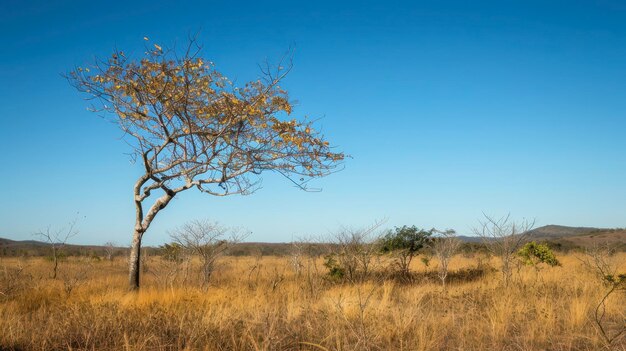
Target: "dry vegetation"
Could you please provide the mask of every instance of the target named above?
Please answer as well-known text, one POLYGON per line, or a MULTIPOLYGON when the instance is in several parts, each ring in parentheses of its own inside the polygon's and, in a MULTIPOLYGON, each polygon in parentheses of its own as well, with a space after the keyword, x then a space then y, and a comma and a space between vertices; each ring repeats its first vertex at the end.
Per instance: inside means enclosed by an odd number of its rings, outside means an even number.
MULTIPOLYGON (((409 282, 380 273, 386 263, 375 258, 372 276, 357 283, 340 282, 329 278, 321 257, 225 257, 220 259, 208 286, 203 285, 197 258, 185 266, 154 256, 145 260, 142 291, 132 293, 127 292, 127 262, 118 257, 112 261, 72 258, 60 263, 58 279, 50 279, 51 262, 41 258, 0 258, 0 350, 85 350, 104 349, 127 350, 523 350, 626 350, 626 339, 618 338, 609 345, 594 320, 595 311, 608 287, 573 254, 558 256, 563 266, 539 270, 518 266, 509 285, 504 287, 497 271, 497 261, 478 254, 456 255, 450 263, 447 288, 444 292, 437 276, 437 263, 434 258, 428 268, 417 259, 411 264, 413 274, 409 282)), ((602 325, 608 335, 623 328, 626 315, 626 293, 618 290, 607 298, 602 325)), ((626 254, 620 253, 611 258, 624 272, 626 254)))

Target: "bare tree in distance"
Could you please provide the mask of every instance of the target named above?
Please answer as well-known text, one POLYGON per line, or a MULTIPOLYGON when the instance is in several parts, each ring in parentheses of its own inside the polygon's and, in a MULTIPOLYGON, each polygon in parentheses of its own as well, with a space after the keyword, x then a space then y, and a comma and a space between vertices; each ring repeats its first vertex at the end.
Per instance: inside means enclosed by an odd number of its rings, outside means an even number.
POLYGON ((289 249, 290 257, 290 263, 291 267, 298 278, 300 277, 304 264, 303 262, 305 258, 304 258, 306 250, 308 243, 302 240, 297 241, 292 241, 290 245, 290 251, 289 249))
POLYGON ((202 282, 205 287, 208 283, 215 268, 216 261, 227 250, 234 244, 243 240, 249 233, 239 229, 227 228, 208 220, 192 220, 177 228, 170 234, 173 240, 185 248, 191 253, 200 256, 202 271, 202 282))
POLYGON ((329 269, 330 275, 339 278, 344 278, 351 282, 363 281, 371 272, 371 267, 374 256, 378 254, 380 250, 380 239, 381 234, 379 229, 387 220, 379 221, 368 227, 360 229, 348 228, 344 227, 337 232, 333 234, 330 240, 332 244, 330 254, 326 256, 326 261, 325 266, 329 269))
POLYGON ((323 282, 323 277, 320 273, 317 262, 319 257, 325 252, 332 252, 332 248, 327 244, 321 244, 326 241, 322 238, 304 237, 300 237, 291 243, 290 251, 290 264, 299 282, 302 292, 309 296, 317 296, 320 291, 320 286, 323 282))
POLYGON ((74 219, 65 227, 53 231, 50 226, 34 234, 34 235, 38 236, 48 243, 52 254, 51 258, 53 262, 52 279, 56 279, 58 274, 59 256, 60 252, 66 244, 68 240, 78 234, 76 227, 77 219, 74 219))
POLYGON ((473 230, 476 235, 482 238, 483 242, 489 251, 500 259, 503 283, 508 286, 512 275, 512 271, 517 252, 529 238, 529 231, 535 226, 535 221, 530 221, 525 219, 519 222, 515 222, 510 218, 510 214, 497 218, 484 214, 484 219, 479 221, 480 225, 473 230))
POLYGON ((335 171, 344 158, 344 154, 333 150, 322 134, 314 129, 313 121, 306 119, 287 119, 293 110, 287 93, 278 85, 291 69, 291 57, 287 55, 275 66, 267 64, 262 68, 260 78, 238 87, 216 70, 213 63, 201 57, 201 48, 192 37, 182 50, 165 48, 144 38, 146 45, 145 55, 140 59, 133 59, 122 51, 116 50, 109 59, 98 61, 90 67, 78 67, 67 75, 69 82, 80 92, 85 93, 94 104, 92 110, 113 116, 112 121, 124 132, 124 139, 131 148, 133 159, 138 160, 142 167, 142 173, 134 184, 135 222, 129 260, 129 285, 132 290, 139 289, 141 244, 142 238, 158 213, 166 207, 177 194, 192 188, 214 196, 252 193, 259 188, 260 180, 259 175, 264 171, 272 171, 284 176, 301 189, 308 190, 307 183, 310 179, 326 176, 335 171))
POLYGON ((161 259, 151 262, 151 266, 149 272, 154 275, 156 282, 162 287, 166 287, 173 290, 175 286, 185 286, 188 280, 191 263, 191 252, 182 245, 176 242, 171 243, 166 243, 159 248, 161 259))
POLYGON ((109 241, 104 244, 104 249, 106 258, 108 261, 112 261, 116 250, 116 243, 112 241, 109 241))
POLYGON ((456 235, 455 231, 450 229, 443 231, 439 231, 433 228, 434 237, 431 238, 430 245, 439 262, 438 275, 445 291, 446 285, 446 279, 448 275, 448 271, 449 264, 453 256, 456 254, 462 243, 460 239, 456 235))

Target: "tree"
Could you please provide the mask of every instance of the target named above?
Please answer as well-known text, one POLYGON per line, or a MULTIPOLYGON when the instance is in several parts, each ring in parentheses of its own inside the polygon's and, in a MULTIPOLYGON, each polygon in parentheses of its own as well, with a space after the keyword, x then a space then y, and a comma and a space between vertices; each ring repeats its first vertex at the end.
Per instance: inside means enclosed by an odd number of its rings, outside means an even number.
POLYGON ((215 267, 216 260, 229 248, 235 243, 240 242, 247 233, 242 235, 241 231, 234 229, 229 229, 221 226, 217 223, 211 222, 207 220, 193 220, 174 230, 171 236, 174 241, 191 253, 199 256, 202 269, 202 281, 203 285, 208 284, 215 267))
POLYGON ((410 227, 406 226, 401 227, 397 227, 392 231, 390 231, 382 238, 381 247, 382 252, 387 253, 392 253, 396 255, 396 263, 401 273, 407 276, 409 275, 411 261, 418 252, 418 251, 422 249, 428 241, 433 231, 426 231, 413 226, 410 227))
POLYGON ((529 236, 529 232, 534 226, 534 221, 524 220, 520 222, 511 221, 510 214, 497 219, 484 214, 485 219, 479 222, 480 226, 474 229, 474 233, 482 238, 483 242, 489 251, 500 259, 503 282, 507 286, 510 280, 512 273, 513 263, 516 253, 527 240, 529 236))
POLYGON ((612 325, 606 320, 607 314, 606 303, 610 296, 617 292, 621 291, 626 292, 626 272, 619 272, 619 262, 614 258, 615 250, 608 243, 606 246, 595 246, 586 250, 586 255, 579 259, 587 269, 591 271, 603 285, 604 289, 602 296, 599 302, 595 307, 593 316, 595 324, 608 350, 612 350, 614 345, 622 339, 626 333, 626 323, 624 323, 623 316, 612 325))
POLYGON ((287 119, 293 110, 288 95, 279 85, 292 65, 265 66, 262 78, 237 87, 214 68, 212 63, 200 57, 201 49, 192 37, 183 50, 167 49, 155 44, 147 49, 142 59, 133 59, 121 51, 115 51, 109 59, 97 62, 91 67, 78 67, 67 75, 68 80, 78 91, 86 94, 94 103, 93 110, 114 116, 112 119, 124 133, 124 138, 132 149, 133 158, 142 164, 142 173, 134 184, 135 224, 130 253, 129 282, 131 289, 139 289, 139 271, 141 241, 156 215, 167 206, 177 194, 192 188, 214 196, 249 194, 258 189, 260 180, 258 175, 265 171, 274 171, 286 177, 304 190, 309 179, 329 175, 344 159, 343 153, 333 151, 321 133, 315 131, 309 119, 287 119), (156 190, 160 194, 153 200, 156 190))
POLYGON ((452 230, 441 231, 433 230, 437 235, 431 241, 431 247, 435 255, 439 261, 438 275, 442 283, 444 290, 446 287, 446 279, 448 275, 448 267, 452 258, 458 250, 462 242, 456 237, 456 232, 452 230))
POLYGON ((49 246, 51 250, 53 264, 52 275, 52 279, 56 279, 58 274, 59 256, 62 250, 65 246, 68 240, 78 234, 76 228, 77 219, 73 219, 66 227, 53 231, 49 225, 45 230, 38 231, 35 235, 41 237, 49 246))
POLYGON ((112 241, 109 241, 104 244, 104 248, 105 254, 107 260, 112 261, 115 253, 116 251, 116 243, 112 241))

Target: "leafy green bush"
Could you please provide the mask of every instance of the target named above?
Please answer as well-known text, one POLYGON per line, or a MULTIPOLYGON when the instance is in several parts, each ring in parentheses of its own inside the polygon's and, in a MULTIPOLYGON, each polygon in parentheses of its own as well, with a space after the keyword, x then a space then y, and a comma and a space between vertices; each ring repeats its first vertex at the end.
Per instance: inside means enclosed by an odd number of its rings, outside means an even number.
POLYGON ((325 259, 324 265, 328 270, 328 274, 332 279, 339 280, 343 279, 345 275, 345 269, 340 266, 334 254, 331 254, 324 257, 325 259))
POLYGON ((411 262, 413 258, 425 245, 429 241, 433 231, 427 231, 419 229, 415 226, 406 226, 397 227, 393 230, 388 232, 381 240, 381 252, 386 253, 391 253, 396 255, 396 263, 401 272, 408 275, 411 262))
POLYGON ((535 267, 540 264, 543 263, 553 267, 562 265, 560 263, 548 245, 544 244, 539 244, 535 242, 528 242, 517 253, 520 258, 524 264, 535 267))

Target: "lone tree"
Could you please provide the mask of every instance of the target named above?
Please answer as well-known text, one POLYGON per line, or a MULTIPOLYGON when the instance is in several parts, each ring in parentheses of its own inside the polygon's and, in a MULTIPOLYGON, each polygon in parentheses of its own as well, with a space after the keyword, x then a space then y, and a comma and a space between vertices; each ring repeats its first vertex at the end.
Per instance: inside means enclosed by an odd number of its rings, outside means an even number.
POLYGON ((382 239, 381 250, 384 253, 392 253, 396 255, 396 263, 401 273, 405 276, 410 276, 410 265, 413 259, 424 246, 428 243, 433 232, 433 230, 427 231, 419 229, 415 226, 406 226, 396 227, 393 231, 389 231, 382 239))
POLYGON ((444 231, 440 231, 433 229, 433 232, 437 235, 431 241, 430 247, 431 247, 435 255, 439 261, 438 275, 442 283, 443 289, 446 290, 446 280, 448 275, 450 262, 455 254, 456 254, 462 243, 458 238, 455 231, 450 229, 444 231))
POLYGON ((53 231, 49 225, 46 229, 35 233, 35 235, 41 237, 49 246, 51 250, 51 257, 53 264, 51 279, 57 279, 59 262, 62 252, 66 245, 68 240, 78 234, 78 230, 76 228, 78 217, 70 222, 66 227, 53 231))
POLYGON ((512 221, 509 214, 500 218, 495 218, 484 214, 484 220, 479 221, 480 227, 474 229, 474 233, 482 239, 487 249, 501 260, 501 269, 504 285, 508 286, 512 276, 512 270, 516 254, 528 239, 535 222, 526 220, 519 222, 512 221))
POLYGON ((201 264, 202 276, 202 285, 205 286, 209 283, 211 276, 215 269, 217 260, 233 245, 241 241, 248 233, 243 232, 239 229, 222 227, 218 223, 210 221, 206 220, 195 220, 188 222, 174 230, 170 235, 174 241, 182 247, 190 252, 199 256, 201 264))
POLYGON ((192 188, 214 196, 249 194, 258 189, 261 172, 270 170, 282 174, 304 190, 308 179, 329 175, 345 157, 343 153, 333 151, 322 134, 314 130, 311 121, 306 119, 287 119, 293 110, 287 92, 278 85, 291 68, 291 64, 274 66, 266 65, 262 70, 262 78, 238 87, 217 71, 212 63, 200 57, 201 48, 192 37, 183 50, 167 49, 155 44, 150 47, 148 38, 144 38, 147 50, 141 59, 134 59, 117 49, 108 60, 94 62, 92 67, 78 67, 67 75, 68 80, 79 91, 87 94, 94 103, 92 110, 109 114, 124 133, 124 138, 133 150, 133 159, 141 162, 143 173, 136 181, 133 188, 136 216, 129 263, 129 283, 131 289, 139 289, 140 250, 142 238, 157 214, 166 207, 177 194, 192 188))

